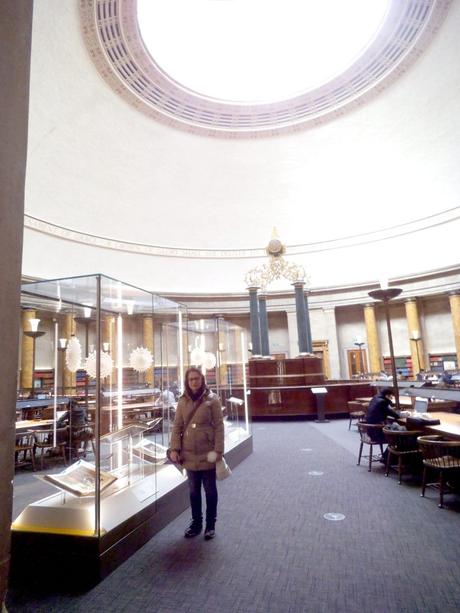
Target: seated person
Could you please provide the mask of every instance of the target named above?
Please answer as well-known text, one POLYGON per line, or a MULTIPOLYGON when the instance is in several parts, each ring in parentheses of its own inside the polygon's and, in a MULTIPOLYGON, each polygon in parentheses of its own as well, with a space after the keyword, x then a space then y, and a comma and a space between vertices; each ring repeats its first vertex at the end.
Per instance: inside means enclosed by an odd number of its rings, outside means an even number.
POLYGON ((173 392, 166 388, 166 389, 162 391, 155 403, 155 406, 160 406, 164 409, 174 411, 176 406, 176 401, 173 392))
POLYGON ((71 425, 72 428, 83 427, 87 425, 88 421, 87 412, 85 407, 78 404, 75 400, 71 400, 69 405, 69 409, 60 417, 56 424, 57 428, 60 428, 71 425))
POLYGON ((419 381, 425 381, 425 376, 426 374, 424 369, 420 369, 420 370, 416 376, 416 380, 419 381))
MULTIPOLYGON (((383 387, 372 399, 367 410, 366 423, 371 424, 384 424, 388 417, 399 418, 399 414, 391 408, 395 405, 390 398, 394 395, 394 390, 389 387, 383 387)), ((379 444, 385 441, 383 432, 379 430, 373 434, 373 441, 379 444)), ((389 451, 386 448, 380 461, 385 462, 389 451)))
MULTIPOLYGON (((56 423, 56 427, 59 429, 65 428, 70 431, 70 435, 73 443, 78 442, 90 441, 94 436, 92 428, 88 424, 88 417, 86 407, 78 404, 76 400, 70 400, 69 409, 60 417, 56 423)), ((58 436, 58 443, 68 439, 68 433, 62 429, 58 436)))
POLYGON ((447 371, 443 371, 443 372, 441 375, 438 385, 441 384, 441 386, 446 385, 450 385, 453 383, 452 378, 452 374, 448 373, 447 371))

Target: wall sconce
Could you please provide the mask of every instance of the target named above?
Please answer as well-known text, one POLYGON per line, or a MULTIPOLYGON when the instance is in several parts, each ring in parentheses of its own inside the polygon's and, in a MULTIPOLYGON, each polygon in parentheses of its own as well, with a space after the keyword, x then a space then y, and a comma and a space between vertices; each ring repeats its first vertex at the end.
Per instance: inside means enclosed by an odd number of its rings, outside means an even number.
POLYGON ((125 302, 126 306, 126 310, 128 315, 133 315, 135 305, 135 301, 133 300, 128 300, 125 302))
POLYGON ((102 344, 103 350, 104 352, 109 353, 110 351, 110 343, 108 342, 103 342, 102 344))
POLYGON ((85 318, 87 319, 91 317, 91 305, 87 305, 83 307, 83 311, 84 317, 85 318))
POLYGON ((58 348, 57 346, 58 351, 65 351, 67 348, 68 339, 66 338, 59 338, 58 341, 58 348))
POLYGON ((224 343, 220 342, 219 341, 218 348, 220 352, 224 352, 225 350, 225 348, 224 343))

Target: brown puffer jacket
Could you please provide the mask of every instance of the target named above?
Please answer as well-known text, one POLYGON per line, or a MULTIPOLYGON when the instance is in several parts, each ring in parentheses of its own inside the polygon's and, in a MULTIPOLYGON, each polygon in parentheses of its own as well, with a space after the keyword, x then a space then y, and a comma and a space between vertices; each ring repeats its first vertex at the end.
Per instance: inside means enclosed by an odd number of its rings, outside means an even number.
POLYGON ((222 410, 218 396, 207 389, 202 396, 195 402, 185 393, 179 398, 171 436, 170 448, 179 452, 184 467, 189 470, 209 470, 215 467, 215 463, 208 462, 206 458, 208 452, 213 451, 224 454, 224 428, 222 410), (188 425, 185 434, 183 430, 196 404, 198 407, 192 419, 188 425))

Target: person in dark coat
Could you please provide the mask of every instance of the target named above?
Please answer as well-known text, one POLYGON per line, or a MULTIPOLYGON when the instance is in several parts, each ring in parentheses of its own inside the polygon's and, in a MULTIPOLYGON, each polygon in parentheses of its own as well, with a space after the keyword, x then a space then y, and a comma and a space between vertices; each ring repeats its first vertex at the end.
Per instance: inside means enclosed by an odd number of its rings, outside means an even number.
POLYGON ((88 422, 88 418, 86 408, 83 406, 78 404, 74 399, 70 401, 69 409, 61 416, 57 422, 56 426, 59 428, 70 425, 74 428, 78 428, 86 426, 88 422))
MULTIPOLYGON (((392 408, 394 404, 391 399, 394 394, 394 389, 387 387, 380 390, 372 399, 367 410, 366 424, 384 424, 388 417, 399 418, 399 414, 392 408)), ((377 430, 372 437, 375 443, 381 444, 385 442, 384 435, 381 430, 377 430)), ((388 452, 386 448, 381 460, 385 463, 388 452)))
POLYGON ((372 399, 367 410, 367 417, 366 422, 370 424, 379 424, 384 423, 386 419, 390 416, 396 419, 399 418, 399 414, 391 408, 395 405, 394 404, 391 399, 394 394, 393 388, 385 387, 380 390, 372 399))
POLYGON ((203 485, 206 497, 206 517, 205 540, 214 538, 218 499, 216 483, 216 462, 222 460, 224 449, 224 425, 221 405, 218 397, 206 385, 203 374, 196 368, 191 367, 185 374, 184 394, 179 398, 172 430, 170 446, 171 451, 170 458, 173 462, 181 462, 183 467, 187 470, 192 514, 192 521, 184 536, 190 538, 198 535, 202 530, 202 503, 201 486, 203 485))

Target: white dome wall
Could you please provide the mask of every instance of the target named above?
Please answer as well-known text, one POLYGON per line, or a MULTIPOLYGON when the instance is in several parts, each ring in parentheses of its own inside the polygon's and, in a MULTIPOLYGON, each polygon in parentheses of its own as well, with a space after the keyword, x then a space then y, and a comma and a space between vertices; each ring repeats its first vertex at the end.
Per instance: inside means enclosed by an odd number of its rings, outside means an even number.
MULTIPOLYGON (((175 247, 207 249, 264 248, 274 225, 286 244, 309 243, 394 225, 458 206, 460 176, 457 169, 460 145, 460 84, 458 80, 460 5, 454 2, 445 21, 431 45, 408 72, 360 108, 323 125, 282 136, 239 139, 200 136, 163 125, 137 111, 116 95, 100 77, 83 44, 77 3, 43 0, 34 5, 28 165, 26 191, 26 214, 74 230, 125 241, 175 247)), ((264 262, 260 259, 207 260, 147 256, 88 246, 25 229, 23 274, 46 278, 100 272, 159 291, 208 292, 243 291, 245 271, 264 262)), ((458 221, 438 228, 367 246, 291 258, 305 266, 314 286, 333 285, 427 270, 458 262, 456 247, 458 221)))

